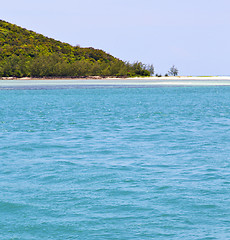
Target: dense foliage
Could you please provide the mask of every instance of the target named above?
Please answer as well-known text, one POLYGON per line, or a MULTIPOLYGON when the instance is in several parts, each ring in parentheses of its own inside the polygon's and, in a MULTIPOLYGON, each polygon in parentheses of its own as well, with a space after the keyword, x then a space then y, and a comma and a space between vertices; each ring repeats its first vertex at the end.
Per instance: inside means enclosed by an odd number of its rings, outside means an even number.
POLYGON ((16 77, 67 77, 90 76, 148 76, 153 73, 153 65, 147 66, 139 62, 134 63, 132 64, 124 62, 101 50, 90 48, 82 48, 78 46, 75 47, 65 43, 44 36, 9 23, 2 20, 0 20, 0 76, 9 77, 11 76, 16 77))

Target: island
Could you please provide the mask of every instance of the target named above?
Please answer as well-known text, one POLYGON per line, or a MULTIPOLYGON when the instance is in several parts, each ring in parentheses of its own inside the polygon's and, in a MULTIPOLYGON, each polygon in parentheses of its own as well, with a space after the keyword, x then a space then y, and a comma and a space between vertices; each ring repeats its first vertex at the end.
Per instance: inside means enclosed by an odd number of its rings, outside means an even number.
POLYGON ((10 23, 0 19, 0 78, 85 78, 91 76, 103 78, 106 77, 137 77, 150 76, 154 71, 153 65, 146 65, 140 62, 131 63, 123 61, 99 49, 95 49, 91 47, 83 48, 79 46, 74 46, 53 39, 10 23))

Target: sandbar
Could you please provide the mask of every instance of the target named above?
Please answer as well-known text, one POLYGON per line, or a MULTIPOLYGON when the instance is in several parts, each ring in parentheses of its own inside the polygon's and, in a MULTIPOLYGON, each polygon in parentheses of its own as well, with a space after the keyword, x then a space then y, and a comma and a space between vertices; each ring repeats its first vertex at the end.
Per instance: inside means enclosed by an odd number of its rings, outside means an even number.
POLYGON ((129 78, 81 78, 75 78, 77 79, 70 78, 63 79, 58 78, 46 79, 21 78, 17 79, 5 78, 0 80, 0 89, 37 89, 48 88, 46 89, 67 88, 79 88, 102 87, 157 87, 176 86, 180 87, 193 86, 230 86, 230 76, 222 76, 220 77, 161 77, 129 78))

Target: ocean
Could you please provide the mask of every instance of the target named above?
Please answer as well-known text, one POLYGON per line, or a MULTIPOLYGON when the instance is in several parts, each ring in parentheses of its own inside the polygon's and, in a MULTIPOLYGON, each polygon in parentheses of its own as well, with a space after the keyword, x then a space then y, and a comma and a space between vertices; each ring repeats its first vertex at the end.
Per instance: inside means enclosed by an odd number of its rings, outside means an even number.
POLYGON ((0 240, 31 240, 36 239, 63 240, 78 239, 82 240, 173 239, 194 239, 211 240, 230 239, 230 86, 175 87, 109 87, 103 86, 94 88, 89 86, 84 88, 48 89, 0 89, 0 240))

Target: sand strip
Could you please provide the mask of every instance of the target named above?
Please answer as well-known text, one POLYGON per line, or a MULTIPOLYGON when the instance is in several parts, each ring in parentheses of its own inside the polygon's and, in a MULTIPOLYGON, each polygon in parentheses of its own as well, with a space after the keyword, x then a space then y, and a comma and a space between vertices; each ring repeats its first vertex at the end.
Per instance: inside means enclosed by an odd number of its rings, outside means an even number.
POLYGON ((111 86, 136 87, 140 86, 143 87, 178 86, 230 86, 230 77, 160 77, 162 78, 154 77, 147 78, 116 78, 94 79, 35 79, 26 79, 0 80, 0 89, 19 87, 41 87, 45 88, 46 86, 50 88, 52 87, 59 88, 66 88, 70 87, 72 88, 76 87, 98 86, 98 87, 102 86, 107 87, 111 86))

